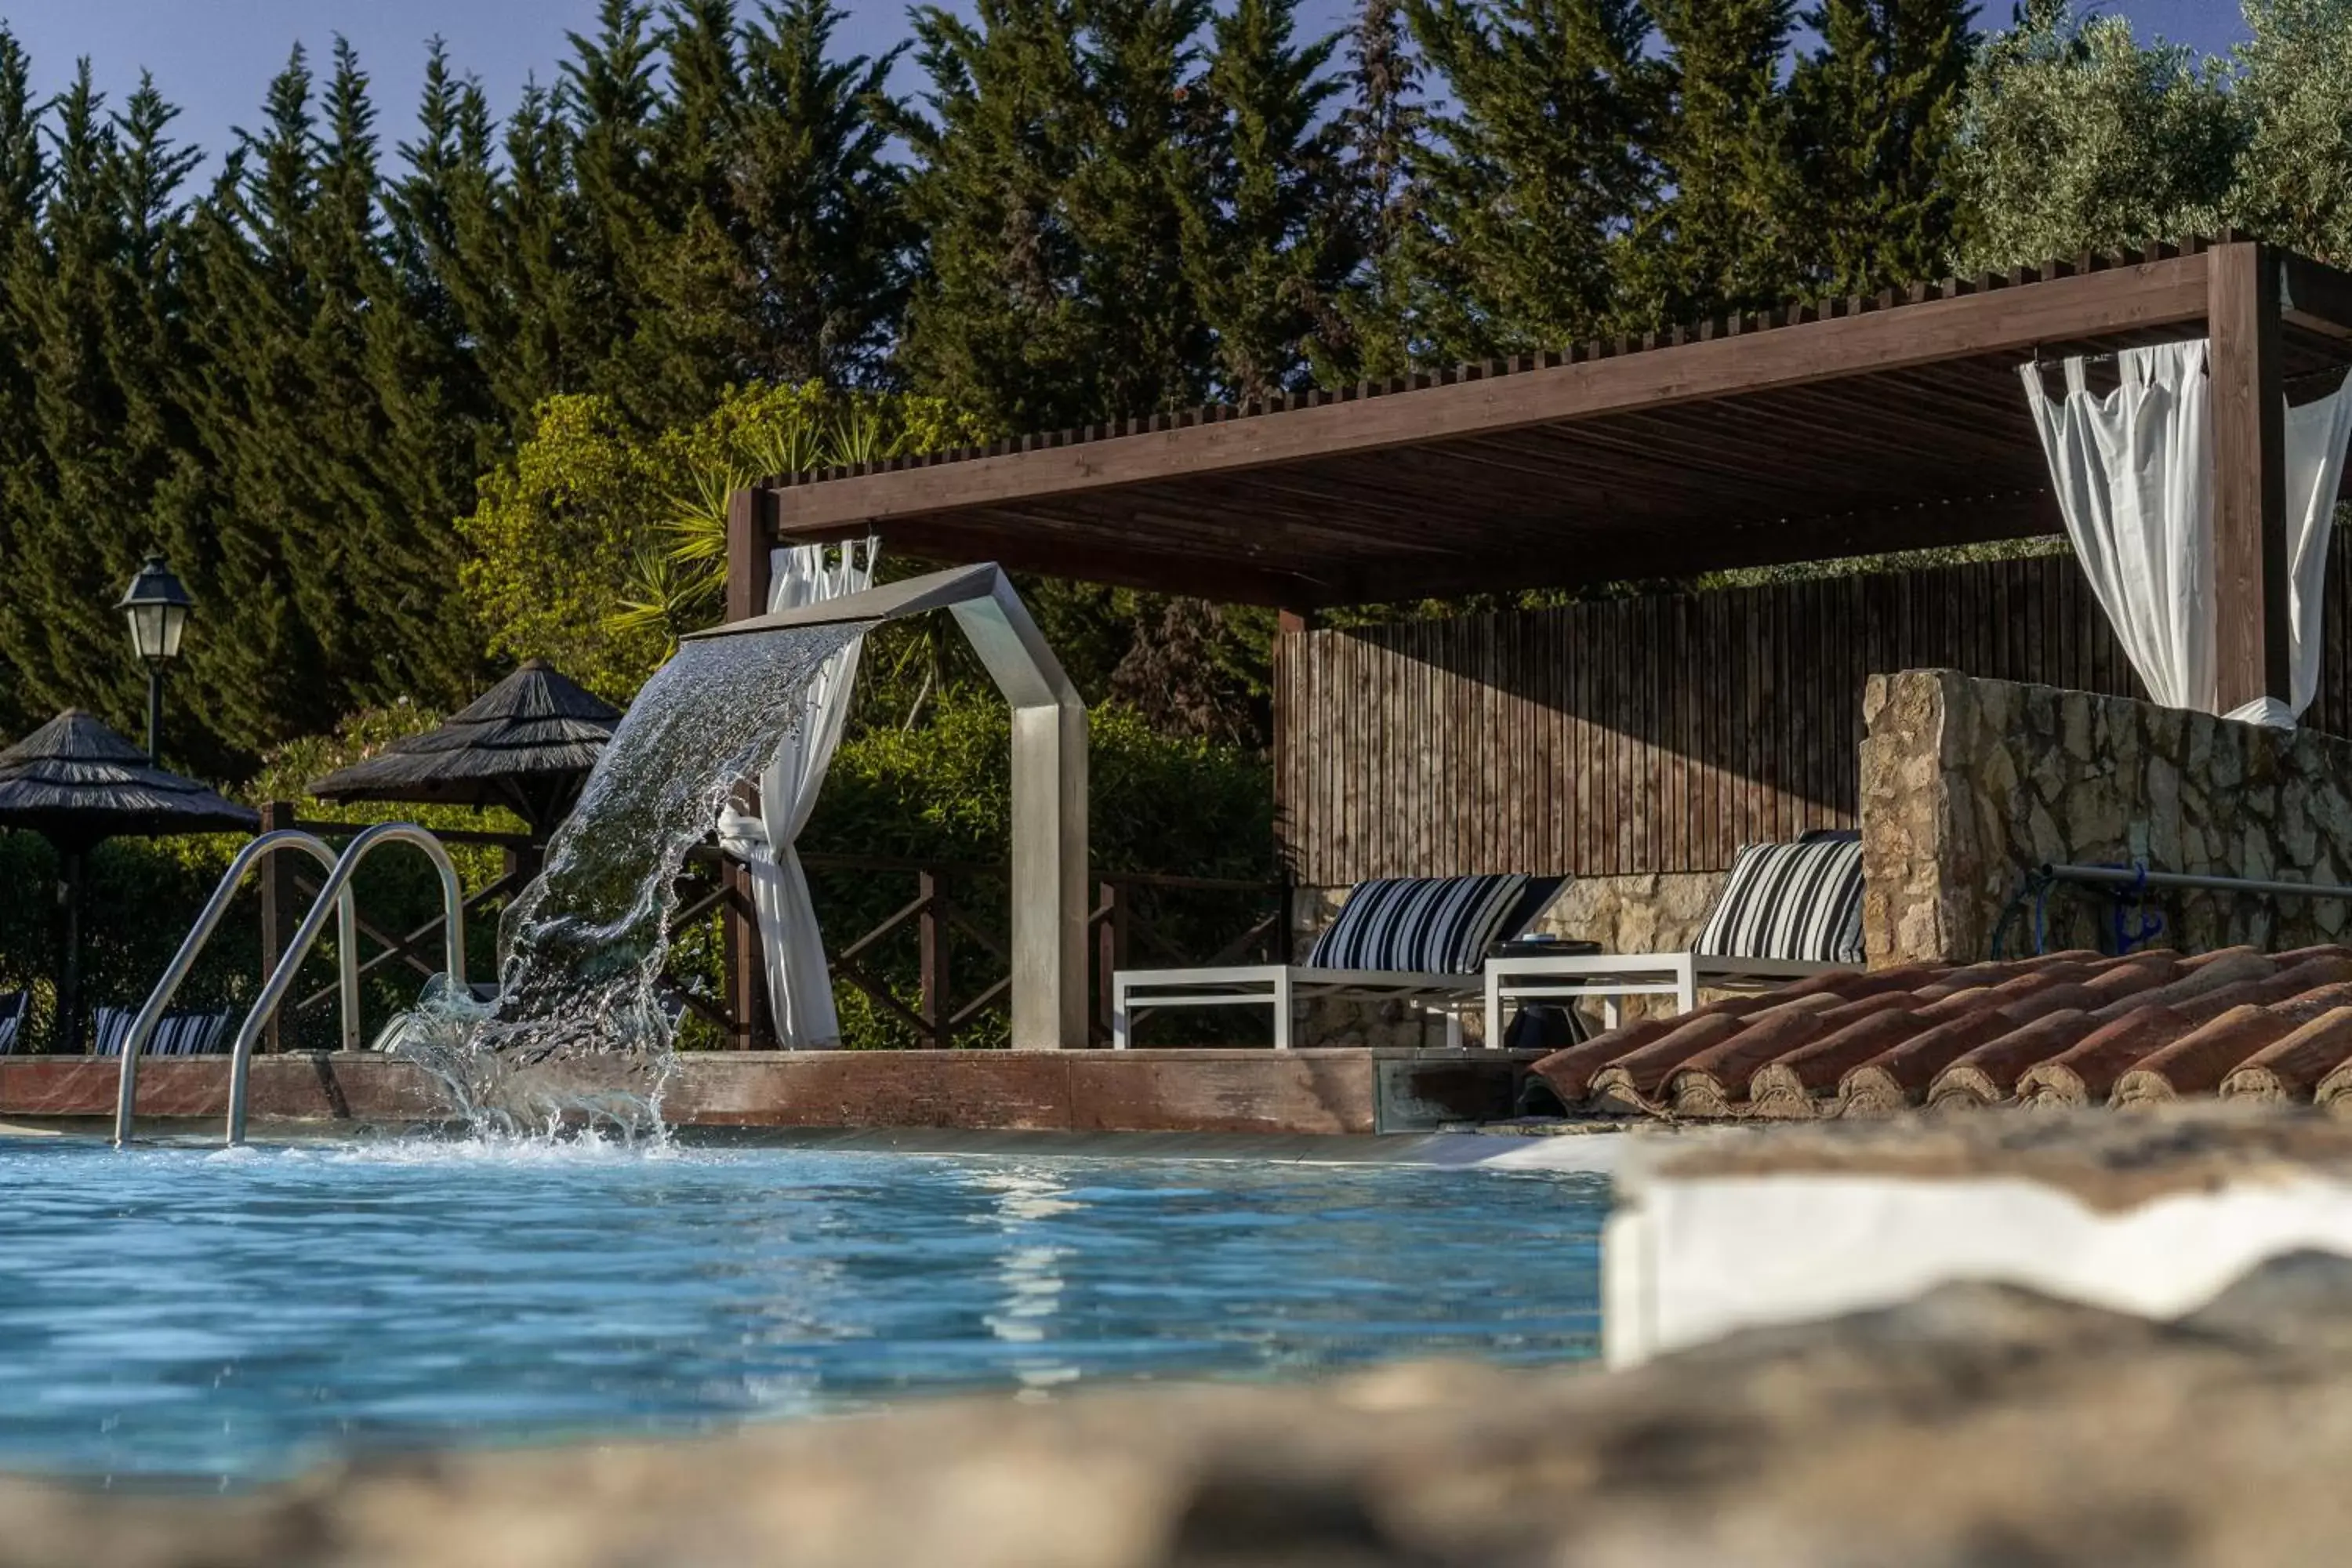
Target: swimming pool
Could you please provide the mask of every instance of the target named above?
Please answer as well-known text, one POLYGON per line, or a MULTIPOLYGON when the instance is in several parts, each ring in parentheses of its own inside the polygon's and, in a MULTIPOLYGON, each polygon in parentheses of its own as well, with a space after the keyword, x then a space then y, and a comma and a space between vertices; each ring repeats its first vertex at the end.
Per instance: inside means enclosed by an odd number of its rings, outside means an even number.
POLYGON ((206 1151, 0 1140, 0 1468, 96 1476, 258 1479, 352 1449, 660 1433, 858 1407, 911 1393, 1000 1389, 1037 1398, 1079 1384, 1159 1377, 1284 1377, 1388 1358, 1453 1353, 1541 1363, 1598 1353, 1599 1239, 1608 1189, 1596 1176, 1228 1161, 399 1142, 206 1151))

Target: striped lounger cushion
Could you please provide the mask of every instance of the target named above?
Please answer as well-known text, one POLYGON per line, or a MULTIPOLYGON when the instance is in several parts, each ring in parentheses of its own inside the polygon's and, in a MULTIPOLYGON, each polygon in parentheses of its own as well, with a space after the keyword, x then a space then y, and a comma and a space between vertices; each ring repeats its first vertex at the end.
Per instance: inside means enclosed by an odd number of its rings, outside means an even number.
MULTIPOLYGON (((186 1056, 209 1054, 215 1049, 228 1016, 226 1011, 165 1014, 160 1020, 143 1055, 152 1056, 186 1056)), ((137 1015, 134 1009, 100 1007, 94 1016, 94 1055, 110 1057, 121 1055, 137 1015)))
POLYGON ((1853 838, 1743 847, 1695 951, 1709 956, 1853 963, 1862 963, 1861 921, 1863 882, 1860 843, 1853 838))
POLYGON ((16 1051, 30 1005, 30 992, 0 993, 0 1055, 9 1055, 16 1051))
POLYGON ((1385 879, 1359 883, 1310 953, 1307 965, 1318 969, 1456 974, 1475 974, 1494 945, 1521 934, 1558 894, 1566 879, 1491 875, 1441 879, 1385 879))

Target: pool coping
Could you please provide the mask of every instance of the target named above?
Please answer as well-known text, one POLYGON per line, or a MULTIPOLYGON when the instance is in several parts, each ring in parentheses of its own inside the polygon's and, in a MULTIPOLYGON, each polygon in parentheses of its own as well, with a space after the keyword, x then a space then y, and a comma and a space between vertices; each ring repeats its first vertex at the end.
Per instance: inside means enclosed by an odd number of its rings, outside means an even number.
MULTIPOLYGON (((1309 1165, 1394 1165, 1427 1168, 1613 1175, 1635 1150, 1656 1136, 1635 1129, 1597 1124, 1585 1135, 1517 1139, 1465 1131, 1290 1134, 1209 1131, 1094 1131, 930 1129, 814 1129, 752 1127, 694 1127, 676 1130, 682 1143, 694 1148, 759 1149, 931 1156, 1008 1156, 1201 1161, 1309 1165)), ((414 1124, 287 1122, 254 1126, 254 1142, 260 1146, 354 1142, 416 1135, 414 1124)), ((90 1117, 7 1117, 0 1120, 0 1151, 17 1142, 103 1142, 110 1128, 90 1117)), ((218 1146, 217 1132, 176 1121, 141 1124, 136 1131, 142 1147, 199 1150, 218 1146)))

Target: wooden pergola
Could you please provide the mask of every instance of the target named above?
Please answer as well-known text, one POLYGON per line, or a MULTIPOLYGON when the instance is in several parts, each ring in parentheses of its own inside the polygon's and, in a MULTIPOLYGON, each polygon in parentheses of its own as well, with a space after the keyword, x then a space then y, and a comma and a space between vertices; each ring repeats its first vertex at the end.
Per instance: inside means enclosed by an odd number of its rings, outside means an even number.
POLYGON ((898 552, 1275 606, 1302 617, 1322 607, 1653 577, 2058 532, 2044 461, 2016 376, 2021 362, 2210 337, 2223 706, 2287 692, 2287 577, 2283 395, 2315 395, 2352 363, 2352 276, 2263 245, 2230 240, 2168 246, 1716 321, 1687 329, 1235 408, 1213 407, 1024 437, 993 446, 774 479, 734 496, 730 516, 729 618, 764 611, 770 547, 880 533, 898 552))
MULTIPOLYGON (((727 616, 738 620, 766 610, 772 548, 880 534, 897 553, 945 563, 992 561, 1015 570, 1276 607, 1294 633, 1326 608, 1645 579, 1685 579, 1703 572, 2060 533, 2044 457, 2019 378, 2020 365, 2200 337, 2210 339, 2221 706, 2290 694, 2284 407, 2332 390, 2352 366, 2352 275, 2260 244, 2225 237, 1734 317, 1665 332, 1237 407, 1215 406, 764 481, 730 498, 727 616)), ((758 973, 752 932, 730 921, 728 948, 738 977, 758 973)))

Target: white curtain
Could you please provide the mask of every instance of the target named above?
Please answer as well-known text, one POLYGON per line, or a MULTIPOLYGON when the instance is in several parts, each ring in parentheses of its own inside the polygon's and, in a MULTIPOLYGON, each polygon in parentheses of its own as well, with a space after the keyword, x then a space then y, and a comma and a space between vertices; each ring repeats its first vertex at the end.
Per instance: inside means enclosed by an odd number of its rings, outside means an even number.
MULTIPOLYGON (((2021 370, 2067 530, 2094 592, 2144 684, 2160 704, 2212 713, 2219 710, 2213 540, 2209 345, 2202 340, 2122 353, 2117 391, 2102 398, 2088 390, 2084 360, 2064 362, 2065 397, 2049 398, 2037 363, 2021 370)), ((2352 435, 2352 379, 2336 394, 2287 412, 2286 444, 2294 683, 2291 704, 2266 698, 2225 716, 2289 728, 2314 698, 2320 659, 2326 563, 2347 435, 2352 435)))
MULTIPOLYGON (((760 777, 761 816, 726 811, 719 826, 722 847, 746 867, 757 910, 772 1012, 779 1043, 789 1049, 827 1048, 840 1045, 840 1030, 820 928, 795 846, 820 793, 845 721, 863 643, 859 637, 828 658, 808 683, 802 722, 760 777)), ((810 545, 773 551, 771 613, 835 598, 870 587, 879 541, 866 540, 862 547, 810 545)))

